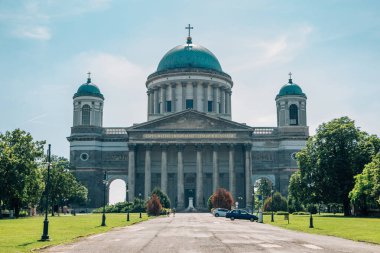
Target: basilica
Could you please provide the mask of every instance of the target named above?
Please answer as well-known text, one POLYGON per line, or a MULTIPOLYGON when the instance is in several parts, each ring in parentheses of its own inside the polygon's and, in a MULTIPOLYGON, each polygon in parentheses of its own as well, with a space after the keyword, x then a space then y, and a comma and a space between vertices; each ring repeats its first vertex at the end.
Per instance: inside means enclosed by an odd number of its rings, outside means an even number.
POLYGON ((154 188, 158 187, 169 196, 173 207, 181 210, 189 205, 189 197, 193 198, 195 208, 201 209, 205 207, 208 198, 219 187, 225 188, 231 192, 235 200, 239 200, 242 206, 250 206, 255 183, 258 179, 265 178, 271 181, 276 190, 286 196, 290 175, 298 169, 294 154, 304 147, 309 134, 306 118, 306 97, 299 85, 293 83, 291 76, 285 85, 272 84, 279 89, 278 94, 274 94, 277 111, 277 127, 257 127, 239 123, 232 120, 232 89, 239 89, 239 85, 235 87, 231 76, 226 73, 215 55, 203 46, 193 43, 189 33, 185 44, 174 47, 162 57, 155 72, 148 76, 145 84, 147 93, 147 121, 143 123, 119 127, 103 127, 103 118, 104 96, 89 76, 86 83, 80 85, 73 97, 73 124, 70 135, 67 139, 70 143, 70 161, 76 176, 89 189, 89 207, 100 207, 103 203, 103 189, 116 179, 123 179, 127 186, 126 198, 131 201, 137 197, 147 199, 154 188))

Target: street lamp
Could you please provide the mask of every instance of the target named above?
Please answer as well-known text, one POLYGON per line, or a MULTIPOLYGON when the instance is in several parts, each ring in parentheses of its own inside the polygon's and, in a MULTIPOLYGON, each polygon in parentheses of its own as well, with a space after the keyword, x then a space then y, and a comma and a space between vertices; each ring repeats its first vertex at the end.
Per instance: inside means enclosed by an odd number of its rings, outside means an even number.
POLYGON ((105 213, 106 199, 106 191, 108 182, 107 179, 107 172, 105 169, 104 173, 104 177, 103 181, 104 187, 104 195, 103 210, 102 221, 101 226, 106 226, 106 217, 105 213))
POLYGON ((48 158, 48 164, 47 179, 45 193, 45 217, 43 229, 43 233, 41 237, 40 241, 46 241, 50 240, 48 233, 48 228, 49 224, 48 217, 48 203, 49 193, 50 179, 50 175, 51 157, 51 144, 48 145, 48 150, 47 154, 48 158))
POLYGON ((313 224, 312 209, 310 205, 309 209, 310 213, 310 217, 309 228, 314 228, 313 224))
POLYGON ((252 189, 252 215, 254 212, 254 208, 255 196, 254 198, 255 195, 254 190, 254 186, 252 189))
POLYGON ((271 203, 271 207, 272 211, 271 216, 271 222, 274 222, 274 218, 273 203, 273 199, 274 189, 272 184, 271 197, 271 201, 272 199, 271 203))
POLYGON ((141 208, 141 204, 142 200, 141 197, 141 193, 139 193, 139 200, 140 204, 139 202, 140 206, 139 210, 140 210, 139 218, 142 218, 141 208))
POLYGON ((127 221, 130 221, 130 217, 129 206, 129 198, 128 191, 129 193, 128 183, 126 183, 126 194, 127 210, 127 221))

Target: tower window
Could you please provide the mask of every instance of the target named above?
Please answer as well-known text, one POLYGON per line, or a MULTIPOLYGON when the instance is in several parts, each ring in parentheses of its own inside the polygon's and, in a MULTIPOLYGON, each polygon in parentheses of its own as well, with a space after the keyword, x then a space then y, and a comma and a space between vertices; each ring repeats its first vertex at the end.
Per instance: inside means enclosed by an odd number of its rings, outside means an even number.
POLYGON ((218 104, 219 113, 223 113, 222 112, 221 108, 222 109, 221 103, 218 103, 218 104))
POLYGON ((90 125, 90 110, 91 110, 90 106, 86 104, 82 108, 82 125, 90 125))
POLYGON ((212 101, 208 101, 208 112, 212 112, 213 106, 213 102, 212 101))
POLYGON ((193 100, 191 99, 186 99, 186 109, 193 109, 193 100))
POLYGON ((298 125, 298 107, 296 105, 292 104, 293 105, 290 105, 289 109, 290 125, 298 125))
POLYGON ((171 112, 172 110, 172 106, 171 101, 166 101, 166 110, 167 112, 171 112))
POLYGON ((159 102, 157 110, 157 113, 160 114, 161 112, 161 110, 162 102, 159 102))

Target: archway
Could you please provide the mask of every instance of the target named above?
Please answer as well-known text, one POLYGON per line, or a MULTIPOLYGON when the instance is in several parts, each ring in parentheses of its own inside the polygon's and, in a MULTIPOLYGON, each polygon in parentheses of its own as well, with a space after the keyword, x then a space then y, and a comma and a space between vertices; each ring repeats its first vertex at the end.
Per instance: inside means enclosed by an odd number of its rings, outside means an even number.
POLYGON ((120 179, 115 179, 113 180, 112 180, 109 186, 109 204, 114 204, 120 202, 124 202, 126 199, 126 183, 124 180, 120 179))

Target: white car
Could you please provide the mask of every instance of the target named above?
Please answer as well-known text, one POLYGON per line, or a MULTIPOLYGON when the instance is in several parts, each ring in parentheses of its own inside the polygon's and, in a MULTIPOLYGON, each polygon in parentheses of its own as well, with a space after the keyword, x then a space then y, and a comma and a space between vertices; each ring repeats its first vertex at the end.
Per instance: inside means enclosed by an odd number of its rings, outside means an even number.
POLYGON ((215 208, 213 211, 213 215, 216 217, 225 217, 227 212, 230 210, 223 208, 215 208))

